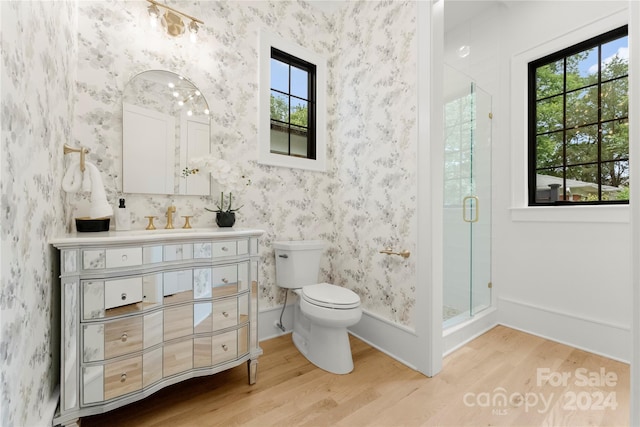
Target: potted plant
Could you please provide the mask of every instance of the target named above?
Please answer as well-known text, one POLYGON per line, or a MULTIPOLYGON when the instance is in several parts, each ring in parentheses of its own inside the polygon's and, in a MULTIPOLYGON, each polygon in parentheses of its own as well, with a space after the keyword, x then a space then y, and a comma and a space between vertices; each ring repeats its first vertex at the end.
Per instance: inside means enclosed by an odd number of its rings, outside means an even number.
POLYGON ((219 202, 216 202, 216 209, 212 209, 205 207, 205 210, 216 213, 216 222, 219 227, 232 227, 235 222, 235 214, 242 206, 235 208, 233 204, 234 199, 232 194, 241 192, 251 181, 238 165, 233 166, 226 161, 212 155, 191 159, 191 165, 183 170, 183 177, 187 177, 191 174, 202 173, 210 173, 212 178, 219 184, 222 189, 219 202))
POLYGON ((220 227, 232 227, 235 222, 235 212, 239 210, 242 206, 233 209, 232 204, 233 196, 231 192, 228 193, 228 197, 225 198, 224 192, 220 192, 220 202, 216 204, 217 209, 212 209, 205 207, 205 210, 216 213, 216 224, 220 227))

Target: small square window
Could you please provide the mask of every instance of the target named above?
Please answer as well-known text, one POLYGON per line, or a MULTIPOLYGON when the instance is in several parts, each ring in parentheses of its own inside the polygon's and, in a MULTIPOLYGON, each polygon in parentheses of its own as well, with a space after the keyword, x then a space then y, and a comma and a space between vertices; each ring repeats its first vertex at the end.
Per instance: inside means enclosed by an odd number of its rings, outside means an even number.
POLYGON ((264 164, 321 171, 326 170, 326 147, 325 138, 326 118, 325 88, 326 62, 323 57, 272 34, 261 31, 260 36, 260 76, 259 143, 258 162, 264 164))

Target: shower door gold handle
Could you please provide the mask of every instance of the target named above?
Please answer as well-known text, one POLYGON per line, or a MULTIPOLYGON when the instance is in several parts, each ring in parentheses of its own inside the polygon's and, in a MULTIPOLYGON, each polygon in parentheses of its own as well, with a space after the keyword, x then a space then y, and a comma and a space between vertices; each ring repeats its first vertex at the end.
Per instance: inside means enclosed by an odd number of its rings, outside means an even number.
POLYGON ((462 208, 463 221, 470 223, 478 222, 479 216, 479 198, 476 196, 466 196, 463 200, 463 210, 462 208), (474 202, 475 214, 472 218, 467 218, 467 203, 470 199, 474 202))

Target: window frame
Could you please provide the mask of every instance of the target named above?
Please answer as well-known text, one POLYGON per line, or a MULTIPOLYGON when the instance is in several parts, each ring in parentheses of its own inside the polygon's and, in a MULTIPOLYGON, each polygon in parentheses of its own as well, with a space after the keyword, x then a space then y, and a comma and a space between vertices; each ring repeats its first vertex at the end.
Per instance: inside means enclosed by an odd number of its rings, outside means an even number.
POLYGON ((259 73, 258 138, 258 164, 301 169, 314 171, 325 172, 327 168, 326 151, 326 61, 324 56, 267 31, 262 28, 259 32, 259 73), (270 108, 271 86, 271 69, 272 47, 293 58, 315 66, 315 122, 313 123, 315 140, 315 158, 307 158, 271 153, 271 119, 270 108))
MULTIPOLYGON (((300 70, 307 72, 307 98, 301 98, 291 93, 291 73, 289 73, 289 92, 284 92, 270 87, 270 91, 275 91, 292 98, 302 99, 308 103, 307 118, 307 130, 308 134, 307 141, 307 154, 306 158, 316 160, 316 70, 316 66, 313 64, 274 47, 271 47, 271 59, 274 59, 289 66, 289 68, 294 67, 300 70)), ((288 154, 278 153, 273 153, 275 154, 291 156, 291 130, 289 127, 288 136, 288 154)), ((289 118, 287 124, 290 128, 291 124, 291 103, 289 103, 289 118)), ((270 128, 273 126, 270 122, 270 128)))
MULTIPOLYGON (((603 161, 601 157, 602 141, 602 135, 601 131, 603 124, 624 118, 602 120, 601 107, 598 103, 597 122, 587 124, 598 126, 597 139, 597 159, 598 193, 599 201, 579 201, 561 200, 545 202, 536 201, 537 191, 537 116, 537 86, 536 71, 540 68, 592 48, 598 48, 598 63, 602 64, 601 46, 607 43, 623 37, 628 37, 628 25, 626 24, 565 48, 531 61, 527 65, 527 136, 528 203, 529 207, 548 206, 622 205, 628 205, 630 200, 602 200, 602 164, 611 162, 609 160, 603 161)), ((578 90, 582 90, 588 87, 567 90, 566 83, 566 70, 563 74, 564 78, 564 86, 562 91, 552 96, 563 96, 563 127, 553 132, 563 132, 563 150, 562 163, 563 175, 562 179, 565 184, 561 187, 566 189, 566 175, 567 167, 572 165, 567 165, 566 149, 567 139, 566 134, 571 129, 567 127, 566 102, 567 95, 578 90)), ((626 78, 629 86, 629 72, 624 76, 620 76, 603 82, 599 70, 597 83, 590 86, 597 88, 598 100, 600 104, 602 85, 619 79, 626 78)), ((625 159, 615 159, 615 161, 620 161, 625 159)), ((628 124, 629 117, 627 115, 626 119, 628 124)), ((629 155, 625 161, 629 162, 629 155)))

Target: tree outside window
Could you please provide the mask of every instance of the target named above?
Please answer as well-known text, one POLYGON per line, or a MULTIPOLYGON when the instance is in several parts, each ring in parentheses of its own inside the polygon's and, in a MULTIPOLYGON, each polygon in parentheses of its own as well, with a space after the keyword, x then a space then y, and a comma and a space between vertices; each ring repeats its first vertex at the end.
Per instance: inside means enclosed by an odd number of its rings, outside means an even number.
POLYGON ((628 48, 627 27, 625 26, 536 61, 529 64, 529 205, 567 204, 596 204, 629 203, 628 80, 628 48))

